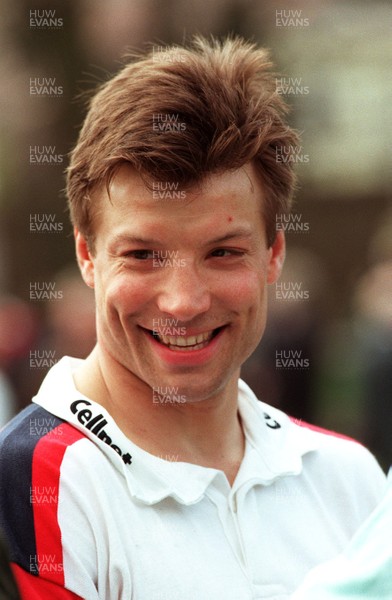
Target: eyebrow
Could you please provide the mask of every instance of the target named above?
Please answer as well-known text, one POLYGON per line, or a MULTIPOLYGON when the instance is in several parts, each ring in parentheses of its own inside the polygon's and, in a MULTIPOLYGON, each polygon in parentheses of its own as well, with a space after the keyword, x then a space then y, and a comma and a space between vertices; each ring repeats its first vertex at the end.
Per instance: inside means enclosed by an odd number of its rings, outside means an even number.
POLYGON ((156 240, 137 236, 125 235, 117 235, 112 239, 111 245, 116 245, 120 243, 128 243, 140 245, 147 245, 156 244, 159 242, 156 240))
MULTIPOLYGON (((111 245, 116 245, 120 243, 128 243, 136 245, 144 245, 148 246, 151 245, 162 244, 162 242, 158 240, 150 238, 146 238, 138 236, 126 235, 120 235, 115 236, 113 240, 111 245)), ((216 244, 225 242, 238 237, 243 237, 248 238, 252 236, 252 233, 250 229, 243 227, 231 231, 217 238, 215 238, 206 242, 208 244, 216 244)))
POLYGON ((232 231, 224 235, 209 241, 208 243, 213 244, 221 243, 238 237, 244 237, 248 238, 252 236, 252 232, 250 229, 243 227, 244 228, 239 228, 232 231))

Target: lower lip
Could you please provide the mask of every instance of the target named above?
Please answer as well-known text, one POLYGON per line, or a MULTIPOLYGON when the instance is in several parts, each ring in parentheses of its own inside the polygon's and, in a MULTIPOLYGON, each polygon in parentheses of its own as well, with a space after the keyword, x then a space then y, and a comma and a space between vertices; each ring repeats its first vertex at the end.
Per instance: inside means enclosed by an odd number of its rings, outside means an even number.
POLYGON ((227 327, 225 325, 205 347, 195 350, 188 350, 184 351, 172 350, 167 346, 159 342, 149 333, 145 333, 158 356, 166 363, 177 366, 197 366, 209 361, 218 350, 221 342, 222 336, 227 327))

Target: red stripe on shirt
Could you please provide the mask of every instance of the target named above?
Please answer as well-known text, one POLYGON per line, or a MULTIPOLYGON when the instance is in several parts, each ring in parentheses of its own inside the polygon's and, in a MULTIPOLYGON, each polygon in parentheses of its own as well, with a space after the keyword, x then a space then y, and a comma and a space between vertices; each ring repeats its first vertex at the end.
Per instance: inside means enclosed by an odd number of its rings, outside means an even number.
POLYGON ((342 434, 314 425, 293 417, 290 417, 290 420, 297 425, 311 430, 320 433, 338 438, 344 439, 349 441, 354 442, 359 444, 360 442, 346 435, 342 434))
POLYGON ((85 436, 75 428, 67 424, 63 423, 51 431, 39 441, 34 451, 32 466, 32 480, 31 501, 33 505, 34 523, 37 557, 30 557, 30 562, 37 561, 39 575, 45 579, 64 586, 64 578, 63 557, 60 528, 58 522, 58 507, 60 476, 60 470, 64 455, 68 447, 85 436))
POLYGON ((58 586, 57 584, 33 575, 14 563, 10 563, 17 582, 21 600, 83 600, 81 597, 66 589, 58 586))

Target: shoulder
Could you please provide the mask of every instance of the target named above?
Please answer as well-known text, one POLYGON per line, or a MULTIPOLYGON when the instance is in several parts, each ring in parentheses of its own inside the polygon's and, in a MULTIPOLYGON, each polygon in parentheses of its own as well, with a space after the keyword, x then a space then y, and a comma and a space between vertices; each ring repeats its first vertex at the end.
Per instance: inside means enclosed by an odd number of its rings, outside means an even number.
MULTIPOLYGON (((318 459, 327 461, 332 460, 336 466, 337 459, 342 464, 353 464, 357 463, 364 469, 375 470, 378 474, 381 470, 377 461, 370 451, 357 440, 344 434, 331 430, 293 418, 289 418, 291 425, 299 436, 306 436, 314 439, 317 445, 316 455, 318 459)), ((385 474, 382 479, 385 481, 385 474)))
POLYGON ((32 469, 33 462, 38 462, 44 458, 49 459, 53 463, 61 459, 67 447, 84 437, 82 433, 61 419, 57 417, 38 405, 31 404, 17 415, 0 433, 0 478, 13 477, 16 468, 23 473, 32 469))
POLYGON ((54 514, 58 503, 58 492, 60 471, 64 455, 68 448, 84 437, 82 433, 42 408, 32 404, 16 416, 0 433, 0 526, 4 529, 14 561, 25 567, 26 556, 36 556, 36 537, 37 529, 41 531, 47 527, 47 516, 54 514))
MULTIPOLYGON (((301 478, 317 488, 324 495, 338 494, 339 498, 348 497, 355 503, 373 507, 381 498, 385 490, 386 477, 372 453, 356 440, 342 434, 290 417, 278 409, 258 400, 247 386, 242 386, 248 398, 248 406, 253 409, 253 421, 251 425, 261 448, 266 446, 265 440, 269 440, 268 449, 273 454, 284 458, 285 466, 292 464, 297 466, 296 473, 301 473, 301 478), (253 423, 257 423, 256 430, 253 423)), ((248 410, 248 423, 252 415, 248 410)), ((274 457, 274 465, 278 461, 274 457)))
POLYGON ((281 463, 282 473, 287 472, 290 465, 296 473, 307 472, 320 479, 328 477, 333 478, 337 481, 346 473, 362 482, 367 477, 377 485, 385 485, 385 476, 373 455, 359 442, 347 436, 292 418, 277 408, 258 400, 250 389, 244 382, 240 381, 239 405, 241 414, 249 435, 266 458, 267 453, 277 472, 277 462, 281 463))
POLYGON ((342 434, 302 422, 291 421, 298 435, 312 436, 317 443, 317 448, 312 452, 303 456, 303 475, 315 484, 323 497, 329 497, 334 500, 336 506, 349 504, 352 508, 352 512, 358 515, 359 520, 363 519, 375 506, 383 496, 386 486, 386 477, 376 459, 370 451, 356 440, 342 434))

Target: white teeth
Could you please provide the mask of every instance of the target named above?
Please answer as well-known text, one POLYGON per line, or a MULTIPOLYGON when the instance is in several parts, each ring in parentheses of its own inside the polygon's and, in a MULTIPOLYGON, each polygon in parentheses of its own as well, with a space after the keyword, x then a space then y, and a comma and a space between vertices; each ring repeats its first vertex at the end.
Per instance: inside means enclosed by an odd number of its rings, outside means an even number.
POLYGON ((179 346, 171 345, 167 346, 173 351, 185 353, 190 352, 201 349, 208 345, 208 341, 192 346, 185 346, 183 347, 179 346))
POLYGON ((186 337, 182 336, 170 336, 162 335, 158 334, 160 341, 166 345, 172 346, 185 347, 194 347, 205 342, 210 341, 213 335, 213 331, 209 331, 211 332, 202 333, 195 336, 190 336, 186 337))

